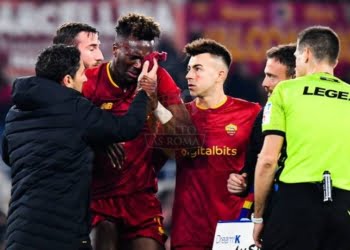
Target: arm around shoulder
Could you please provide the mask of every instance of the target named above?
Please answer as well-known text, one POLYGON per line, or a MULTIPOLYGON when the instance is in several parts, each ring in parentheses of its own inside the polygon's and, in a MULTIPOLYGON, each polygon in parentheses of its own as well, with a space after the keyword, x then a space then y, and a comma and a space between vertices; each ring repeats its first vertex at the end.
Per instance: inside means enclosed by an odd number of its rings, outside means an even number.
POLYGON ((91 102, 84 98, 80 99, 77 111, 79 126, 83 129, 83 133, 88 142, 93 143, 109 144, 115 142, 120 142, 134 139, 141 132, 146 120, 148 97, 144 91, 140 91, 135 98, 128 111, 125 115, 119 116, 113 115, 112 113, 102 110, 98 107, 94 106, 91 102))

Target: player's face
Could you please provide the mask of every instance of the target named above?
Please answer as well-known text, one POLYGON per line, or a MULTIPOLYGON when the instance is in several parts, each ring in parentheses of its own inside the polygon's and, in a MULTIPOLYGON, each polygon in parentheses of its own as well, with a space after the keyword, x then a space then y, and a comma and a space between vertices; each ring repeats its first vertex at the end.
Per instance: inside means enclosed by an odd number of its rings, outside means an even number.
POLYGON ((218 85, 218 81, 219 69, 218 61, 208 53, 199 54, 191 57, 188 64, 186 78, 188 82, 188 88, 190 92, 191 96, 202 97, 210 96, 214 91, 218 87, 223 87, 220 85, 218 85))
POLYGON ((266 64, 264 71, 265 75, 262 85, 265 90, 268 94, 269 97, 275 87, 280 81, 285 80, 289 78, 287 75, 287 67, 274 58, 268 58, 266 64))
POLYGON ((66 86, 72 88, 80 92, 82 92, 82 88, 85 81, 86 83, 87 79, 87 78, 85 74, 85 67, 82 60, 81 58, 80 62, 80 66, 78 70, 74 76, 70 80, 70 84, 66 86))
POLYGON ((81 57, 83 61, 86 68, 89 68, 97 66, 102 63, 102 62, 104 58, 102 53, 100 49, 100 42, 98 36, 98 34, 89 32, 80 32, 75 39, 77 43, 77 47, 81 53, 81 57))
POLYGON ((137 83, 137 79, 141 71, 142 67, 142 59, 147 55, 154 51, 154 41, 138 40, 134 38, 130 37, 118 40, 113 46, 113 53, 114 57, 112 67, 113 67, 113 71, 117 74, 116 78, 124 84, 129 85, 133 85, 137 83))
POLYGON ((295 70, 296 72, 296 77, 298 77, 306 75, 306 50, 305 48, 301 48, 300 49, 299 44, 297 44, 296 50, 294 54, 296 58, 296 66, 295 70))

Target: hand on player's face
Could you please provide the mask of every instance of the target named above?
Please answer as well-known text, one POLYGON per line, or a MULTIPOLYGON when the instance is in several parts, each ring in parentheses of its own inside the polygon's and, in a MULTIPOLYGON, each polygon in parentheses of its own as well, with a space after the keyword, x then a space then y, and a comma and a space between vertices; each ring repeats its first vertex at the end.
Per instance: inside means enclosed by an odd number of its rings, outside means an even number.
POLYGON ((151 70, 148 72, 149 65, 149 61, 146 61, 143 66, 140 74, 138 78, 138 85, 139 89, 143 89, 146 92, 150 99, 151 103, 151 109, 154 110, 157 106, 158 101, 157 94, 157 74, 158 64, 156 59, 152 59, 154 64, 151 70))
POLYGON ((154 64, 151 70, 148 73, 149 61, 146 61, 143 66, 142 69, 142 70, 138 78, 138 83, 139 87, 146 91, 147 94, 149 95, 155 92, 156 92, 157 86, 157 76, 158 64, 156 59, 152 59, 154 64))

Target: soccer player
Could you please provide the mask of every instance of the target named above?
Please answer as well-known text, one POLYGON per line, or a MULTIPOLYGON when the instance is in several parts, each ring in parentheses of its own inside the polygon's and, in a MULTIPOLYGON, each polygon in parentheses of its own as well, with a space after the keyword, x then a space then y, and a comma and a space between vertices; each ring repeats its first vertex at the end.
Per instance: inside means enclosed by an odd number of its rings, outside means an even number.
POLYGON ((212 249, 216 225, 219 220, 237 220, 245 199, 228 193, 226 185, 227 179, 230 173, 239 173, 242 169, 250 133, 255 119, 261 107, 257 104, 224 95, 223 86, 228 74, 231 63, 231 56, 228 50, 222 45, 213 40, 207 39, 199 39, 185 45, 185 51, 190 58, 188 65, 188 72, 186 76, 190 93, 195 98, 192 102, 185 104, 199 135, 199 139, 202 146, 196 150, 178 150, 176 159, 177 167, 175 195, 172 218, 171 249, 212 249))
POLYGON ((102 63, 104 58, 100 48, 99 32, 93 27, 87 24, 76 22, 72 22, 61 25, 56 31, 56 33, 53 39, 53 44, 61 44, 72 45, 78 48, 80 52, 85 68, 89 68, 94 67, 102 63))
MULTIPOLYGON (((12 96, 14 105, 7 114, 3 145, 3 160, 11 167, 12 187, 7 226, 6 249, 11 250, 48 250, 83 250, 91 249, 89 234, 90 229, 89 196, 93 158, 92 144, 99 145, 134 139, 141 130, 146 118, 147 97, 144 91, 140 91, 127 114, 121 117, 117 117, 95 106, 81 95, 82 84, 86 81, 85 68, 81 59, 79 50, 73 46, 55 45, 44 50, 38 57, 35 67, 36 75, 15 79, 12 96)), ((152 88, 146 83, 147 94, 154 92, 155 84, 152 88)), ((141 76, 147 72, 144 66, 141 76)), ((143 88, 144 84, 140 82, 139 86, 143 88)))
MULTIPOLYGON (((265 75, 262 85, 269 96, 270 96, 273 90, 280 81, 295 78, 295 58, 294 54, 296 46, 293 44, 287 44, 270 48, 266 53, 267 59, 264 71, 265 75)), ((228 191, 234 194, 240 194, 250 190, 253 184, 255 167, 258 155, 261 150, 263 142, 263 138, 261 126, 263 115, 263 110, 261 110, 256 119, 251 135, 244 167, 240 174, 232 173, 227 182, 228 191)), ((281 155, 279 163, 279 167, 282 168, 285 160, 285 154, 281 155)))
MULTIPOLYGON (((154 157, 159 153, 154 146, 157 131, 161 122, 161 128, 167 131, 176 131, 176 126, 190 124, 189 115, 180 98, 180 91, 168 73, 163 68, 159 67, 156 75, 149 75, 150 79, 157 80, 157 98, 154 104, 154 111, 150 113, 142 134, 132 141, 106 148, 95 148, 96 156, 92 187, 92 202, 91 207, 93 214, 93 245, 96 250, 113 249, 163 249, 166 236, 164 232, 161 205, 155 194, 157 190, 156 168, 164 164, 167 158, 154 157)), ((134 97, 137 84, 137 78, 140 73, 143 59, 154 51, 157 40, 160 34, 159 24, 149 17, 132 13, 119 18, 116 27, 116 35, 113 47, 113 59, 109 62, 103 64, 86 72, 88 80, 83 89, 83 94, 97 105, 116 114, 124 114, 134 97)), ((158 63, 151 59, 149 63, 158 63)))
POLYGON ((290 250, 298 249, 319 250, 344 250, 349 248, 350 217, 349 213, 350 203, 350 172, 348 166, 350 150, 350 135, 348 131, 350 126, 350 85, 334 76, 334 69, 337 65, 340 48, 339 36, 330 28, 322 26, 313 26, 305 29, 298 34, 297 45, 295 53, 296 59, 296 79, 283 81, 275 88, 264 109, 263 127, 264 143, 256 167, 254 188, 255 192, 254 225, 253 237, 256 245, 264 249, 275 250, 279 249, 290 250), (287 141, 287 157, 284 167, 280 176, 279 189, 275 196, 270 217, 265 224, 262 217, 266 204, 266 199, 272 184, 281 148, 284 141, 287 141))

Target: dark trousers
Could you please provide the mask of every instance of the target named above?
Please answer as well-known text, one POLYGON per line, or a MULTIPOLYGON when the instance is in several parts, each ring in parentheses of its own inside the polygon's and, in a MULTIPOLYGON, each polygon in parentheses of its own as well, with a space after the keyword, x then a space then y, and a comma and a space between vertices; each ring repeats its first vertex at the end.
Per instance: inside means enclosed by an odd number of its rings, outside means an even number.
POLYGON ((262 250, 350 250, 350 191, 333 188, 333 202, 323 203, 323 193, 321 184, 287 184, 281 183, 278 190, 274 195, 271 205, 271 213, 268 220, 265 224, 264 231, 262 236, 263 242, 262 250))

